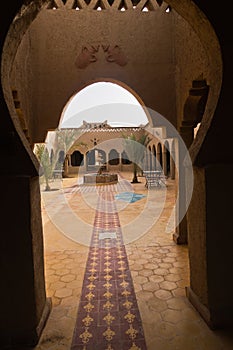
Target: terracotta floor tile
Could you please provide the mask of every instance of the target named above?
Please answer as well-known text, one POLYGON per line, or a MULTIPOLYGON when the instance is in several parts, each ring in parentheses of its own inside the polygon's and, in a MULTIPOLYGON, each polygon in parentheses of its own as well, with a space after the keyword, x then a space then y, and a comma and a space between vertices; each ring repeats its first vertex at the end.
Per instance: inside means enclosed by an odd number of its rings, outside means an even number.
POLYGON ((173 282, 166 281, 162 281, 164 282, 159 283, 160 288, 166 290, 170 291, 175 289, 177 288, 177 284, 173 282))
POLYGON ((182 311, 177 310, 173 310, 170 309, 163 311, 161 314, 162 317, 165 322, 173 323, 176 324, 180 321, 181 321, 183 316, 181 312, 182 311))
POLYGON ((55 293, 56 298, 57 297, 62 298, 68 297, 72 295, 72 290, 68 288, 60 288, 62 289, 57 289, 55 293))
POLYGON ((176 297, 178 298, 174 298, 167 300, 167 304, 168 308, 176 310, 183 310, 187 308, 188 309, 190 307, 189 302, 186 298, 180 298, 176 297))
POLYGON ((150 282, 152 281, 148 282, 147 282, 142 285, 142 289, 144 290, 153 292, 159 290, 159 284, 154 282, 150 282))

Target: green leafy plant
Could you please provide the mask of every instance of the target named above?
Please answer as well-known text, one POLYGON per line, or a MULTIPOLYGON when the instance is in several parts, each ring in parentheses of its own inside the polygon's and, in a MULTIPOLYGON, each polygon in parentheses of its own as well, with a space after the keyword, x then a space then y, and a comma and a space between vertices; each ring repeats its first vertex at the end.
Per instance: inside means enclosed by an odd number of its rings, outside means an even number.
POLYGON ((45 186, 45 191, 47 191, 51 190, 49 183, 49 181, 52 177, 54 168, 54 161, 51 161, 51 160, 48 149, 44 143, 40 144, 36 144, 35 147, 35 151, 34 151, 39 161, 41 166, 42 174, 44 177, 46 185, 45 186))
POLYGON ((133 176, 132 183, 138 183, 138 175, 139 165, 141 165, 143 161, 145 150, 151 139, 147 134, 144 134, 137 138, 135 134, 131 133, 130 135, 123 135, 124 143, 125 150, 130 160, 132 161, 133 165, 133 176))

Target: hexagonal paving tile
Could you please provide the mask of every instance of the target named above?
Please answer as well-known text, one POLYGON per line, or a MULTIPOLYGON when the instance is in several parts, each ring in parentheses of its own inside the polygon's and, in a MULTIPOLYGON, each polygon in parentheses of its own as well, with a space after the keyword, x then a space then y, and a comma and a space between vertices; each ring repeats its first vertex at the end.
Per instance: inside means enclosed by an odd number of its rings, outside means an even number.
POLYGON ((169 269, 169 272, 172 274, 181 274, 182 276, 183 271, 184 270, 178 267, 173 267, 169 269))
POLYGON ((157 283, 164 281, 164 277, 162 276, 156 275, 152 275, 148 277, 149 281, 151 281, 157 283))
POLYGON ((186 295, 185 288, 177 288, 173 290, 172 289, 172 294, 176 297, 181 297, 186 295))
POLYGON ((163 259, 163 262, 166 263, 171 263, 175 262, 175 258, 167 257, 163 259))
POLYGON ((62 288, 57 290, 56 289, 55 295, 56 297, 63 298, 68 297, 72 295, 72 290, 67 288, 62 288))
POLYGON ((181 288, 185 288, 188 284, 186 280, 183 279, 176 282, 176 284, 177 286, 181 288))
POLYGON ((154 282, 150 282, 152 281, 145 283, 142 285, 142 289, 144 290, 153 292, 159 289, 159 284, 154 282))
POLYGON ((57 282, 60 278, 60 276, 54 274, 48 277, 46 275, 46 279, 48 283, 57 282))
POLYGON ((137 294, 137 298, 139 298, 141 300, 147 301, 153 298, 153 293, 148 291, 139 291, 137 294))
POLYGON ((53 269, 45 269, 45 274, 46 276, 50 276, 54 274, 55 272, 55 270, 53 269))
POLYGON ((153 258, 153 254, 151 254, 147 253, 146 249, 144 253, 145 255, 147 260, 149 260, 153 258))
POLYGON ((54 282, 50 284, 50 288, 55 290, 60 289, 65 287, 65 283, 60 281, 56 281, 58 282, 54 282))
POLYGON ((167 253, 167 257, 176 258, 177 257, 177 253, 172 252, 168 252, 170 253, 167 253))
POLYGON ((167 302, 156 297, 154 297, 147 302, 148 304, 149 309, 154 310, 159 312, 163 311, 167 309, 167 302))
POLYGON ((77 277, 73 274, 66 274, 68 275, 63 275, 60 279, 60 280, 66 282, 71 282, 72 281, 77 277))
POLYGON ((182 320, 183 316, 181 312, 178 310, 173 310, 170 309, 166 310, 161 313, 162 317, 164 320, 164 321, 173 323, 175 324, 181 320, 182 320))
POLYGON ((52 304, 53 306, 57 306, 60 305, 61 301, 61 299, 57 297, 53 296, 52 297, 52 304))
POLYGON ((143 269, 143 265, 137 264, 138 263, 134 264, 130 267, 133 271, 134 270, 139 271, 143 269))
POLYGON ((154 270, 154 274, 165 276, 168 274, 169 274, 169 270, 160 268, 158 268, 154 270))
POLYGON ((170 291, 176 289, 177 287, 176 283, 167 281, 164 281, 159 284, 161 289, 167 290, 170 291))
MULTIPOLYGON (((161 322, 160 322, 156 325, 156 329, 154 329, 154 332, 158 334, 161 337, 167 340, 171 339, 176 336, 177 332, 177 329, 174 324, 170 324, 164 321, 161 322)), ((167 349, 169 349, 168 347, 167 349)), ((178 349, 180 350, 180 348, 178 349)))
POLYGON ((70 282, 69 282, 66 284, 67 288, 71 288, 71 289, 75 288, 79 288, 82 287, 83 281, 83 276, 80 276, 80 279, 74 280, 70 282))
POLYGON ((160 264, 159 262, 159 267, 162 268, 167 269, 172 268, 173 265, 171 263, 167 263, 161 262, 160 264))
POLYGON ((172 297, 172 295, 170 291, 160 289, 160 290, 154 292, 156 293, 154 293, 156 297, 163 300, 167 300, 172 297))
POLYGON ((180 262, 177 261, 173 263, 174 268, 175 267, 177 267, 180 268, 178 267, 183 268, 184 266, 184 262, 182 262, 184 261, 180 262))
POLYGON ((147 276, 151 276, 153 273, 153 271, 149 269, 142 269, 144 270, 140 270, 138 273, 139 275, 149 277, 147 276))
POLYGON ((53 269, 58 270, 59 269, 63 269, 64 268, 64 264, 62 262, 58 262, 60 263, 57 263, 53 265, 53 269))
POLYGON ((58 254, 56 258, 56 259, 63 260, 69 257, 67 256, 69 255, 62 253, 60 254, 58 254))
POLYGON ((181 276, 178 274, 169 274, 167 275, 163 278, 167 281, 172 282, 176 282, 180 280, 181 280, 181 276))
POLYGON ((149 269, 154 270, 158 268, 158 264, 156 263, 146 263, 145 265, 144 263, 144 268, 147 269, 149 269))
POLYGON ((167 300, 167 304, 168 308, 176 310, 183 310, 188 307, 189 307, 188 302, 186 298, 178 297, 180 298, 177 297, 167 300))
POLYGON ((74 260, 70 258, 67 258, 63 260, 62 263, 66 265, 67 264, 68 264, 72 263, 73 265, 74 261, 74 260))
POLYGON ((63 307, 69 308, 72 307, 76 307, 77 305, 77 297, 74 297, 73 295, 71 296, 70 296, 60 299, 61 300, 60 305, 63 307))
POLYGON ((140 275, 134 277, 134 282, 138 284, 142 284, 148 282, 148 278, 144 276, 138 276, 140 275))
POLYGON ((70 271, 67 269, 59 269, 61 270, 57 270, 56 273, 57 275, 61 276, 69 274, 70 271))
POLYGON ((162 248, 158 249, 158 252, 165 254, 166 254, 170 253, 170 249, 165 248, 162 248))
POLYGON ((148 259, 147 259, 139 258, 141 259, 137 259, 136 263, 137 261, 137 264, 144 265, 142 264, 147 264, 148 263, 148 259))
POLYGON ((63 307, 58 306, 54 306, 51 311, 51 313, 49 317, 51 318, 58 319, 62 317, 67 315, 68 311, 68 309, 63 307))

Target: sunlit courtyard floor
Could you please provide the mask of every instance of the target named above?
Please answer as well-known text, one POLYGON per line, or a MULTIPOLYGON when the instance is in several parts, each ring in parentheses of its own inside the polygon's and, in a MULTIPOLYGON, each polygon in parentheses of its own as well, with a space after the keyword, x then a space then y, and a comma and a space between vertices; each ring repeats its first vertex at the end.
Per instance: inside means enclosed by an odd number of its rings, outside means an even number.
MULTIPOLYGON (((185 287, 189 285, 188 247, 175 244, 172 239, 172 225, 168 226, 168 221, 171 216, 175 201, 175 184, 173 180, 167 180, 166 188, 155 188, 148 191, 145 186, 145 179, 140 176, 138 184, 130 184, 132 174, 122 173, 121 176, 128 181, 134 193, 144 195, 141 199, 131 202, 115 199, 120 221, 134 287, 141 316, 147 346, 147 350, 233 350, 233 341, 231 336, 225 332, 210 330, 206 324, 189 302, 185 295, 185 287)), ((52 310, 36 350, 70 350, 77 315, 86 263, 89 250, 89 244, 95 215, 98 192, 91 186, 78 185, 78 178, 65 178, 61 182, 57 181, 51 182, 52 191, 43 192, 43 184, 41 188, 42 198, 42 213, 44 237, 45 271, 47 296, 52 299, 52 310)))

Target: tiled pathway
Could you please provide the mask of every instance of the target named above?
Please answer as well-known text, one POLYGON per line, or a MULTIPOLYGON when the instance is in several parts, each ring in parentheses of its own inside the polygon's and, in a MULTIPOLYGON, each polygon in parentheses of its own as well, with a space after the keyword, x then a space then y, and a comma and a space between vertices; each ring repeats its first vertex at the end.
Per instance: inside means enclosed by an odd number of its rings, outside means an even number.
POLYGON ((83 285, 74 335, 71 350, 90 350, 98 349, 115 350, 119 349, 126 350, 145 350, 146 348, 141 320, 134 289, 123 239, 117 210, 114 197, 115 193, 111 190, 112 186, 106 186, 101 187, 105 190, 98 193, 98 201, 94 223, 92 240, 88 256, 83 285))
MULTIPOLYGON (((233 350, 233 339, 232 334, 225 331, 211 331, 206 324, 185 297, 185 286, 189 286, 188 246, 178 246, 172 241, 171 234, 166 233, 166 224, 174 204, 174 181, 168 181, 167 185, 166 202, 159 218, 144 235, 126 245, 127 256, 143 326, 147 348, 149 350, 233 350)), ((44 235, 45 247, 45 260, 47 295, 52 298, 53 308, 42 336, 36 350, 70 350, 78 311, 89 248, 66 237, 49 217, 44 207, 43 210, 44 235)), ((85 195, 77 190, 76 179, 65 179, 63 184, 67 192, 66 201, 75 213, 81 217, 83 221, 92 226, 95 216, 95 209, 93 203, 97 204, 95 191, 89 192, 85 195)), ((138 201, 125 206, 117 201, 118 214, 123 232, 129 222, 133 223, 138 214, 143 211, 146 201, 146 197, 138 201)), ((143 182, 133 186, 135 192, 148 195, 143 182)), ((59 209, 64 221, 68 220, 63 211, 59 209)), ((54 197, 54 207, 58 206, 58 197, 54 197)), ((155 206, 161 202, 158 196, 155 206)), ((95 350, 106 350, 104 349, 95 347, 95 350)), ((53 196, 57 191, 49 194, 53 196)))

